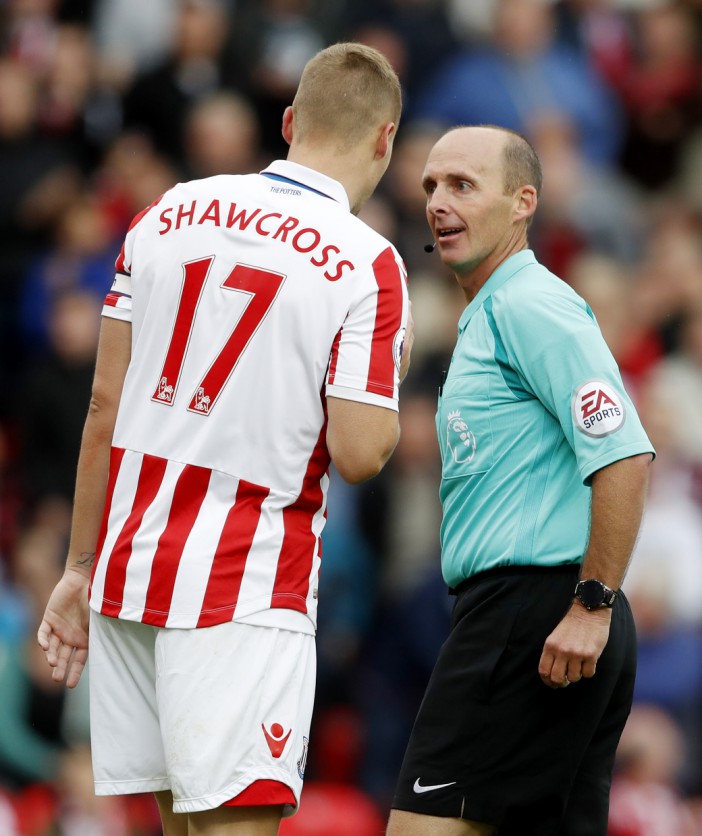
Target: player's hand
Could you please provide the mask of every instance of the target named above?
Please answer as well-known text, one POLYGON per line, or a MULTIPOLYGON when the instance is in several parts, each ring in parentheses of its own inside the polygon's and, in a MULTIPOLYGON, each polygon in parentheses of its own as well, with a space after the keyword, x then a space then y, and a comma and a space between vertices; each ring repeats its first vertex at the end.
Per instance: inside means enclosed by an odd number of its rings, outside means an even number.
POLYGON ((88 650, 88 627, 89 621, 88 588, 89 579, 84 573, 68 569, 55 588, 50 597, 37 634, 38 643, 46 655, 48 664, 53 668, 52 679, 57 682, 65 681, 67 687, 72 688, 77 685, 87 660, 88 650))
POLYGON ((404 380, 409 370, 411 357, 411 353, 414 341, 414 324, 411 306, 413 304, 409 301, 409 312, 403 347, 400 369, 400 383, 404 380))
POLYGON ((539 675, 546 686, 553 688, 563 688, 578 682, 582 677, 589 678, 595 675, 597 662, 608 641, 612 610, 604 608, 593 611, 588 611, 578 603, 573 603, 569 611, 546 640, 538 668, 539 675))

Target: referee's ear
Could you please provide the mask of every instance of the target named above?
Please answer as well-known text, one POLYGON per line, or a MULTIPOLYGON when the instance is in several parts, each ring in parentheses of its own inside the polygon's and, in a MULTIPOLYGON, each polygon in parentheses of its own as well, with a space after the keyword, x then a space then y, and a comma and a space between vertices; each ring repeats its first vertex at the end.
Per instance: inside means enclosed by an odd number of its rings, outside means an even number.
POLYGON ((515 222, 525 221, 529 224, 537 208, 538 200, 536 189, 530 185, 522 185, 514 194, 514 213, 513 217, 515 222))

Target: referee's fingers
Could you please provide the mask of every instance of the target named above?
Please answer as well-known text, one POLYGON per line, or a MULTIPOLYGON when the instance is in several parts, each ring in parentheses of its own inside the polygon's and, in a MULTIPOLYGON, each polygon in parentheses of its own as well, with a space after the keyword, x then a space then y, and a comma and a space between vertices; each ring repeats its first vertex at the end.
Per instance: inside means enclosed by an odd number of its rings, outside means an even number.
POLYGON ((557 659, 553 653, 544 649, 539 664, 538 671, 543 683, 547 686, 554 689, 563 687, 564 682, 566 678, 565 671, 565 665, 557 659))
POLYGON ((551 652, 544 649, 541 656, 538 667, 538 672, 543 681, 548 685, 550 682, 551 673, 555 659, 555 656, 551 652))
POLYGON ((595 675, 596 669, 597 659, 588 659, 583 662, 582 669, 582 676, 586 678, 591 678, 595 675))

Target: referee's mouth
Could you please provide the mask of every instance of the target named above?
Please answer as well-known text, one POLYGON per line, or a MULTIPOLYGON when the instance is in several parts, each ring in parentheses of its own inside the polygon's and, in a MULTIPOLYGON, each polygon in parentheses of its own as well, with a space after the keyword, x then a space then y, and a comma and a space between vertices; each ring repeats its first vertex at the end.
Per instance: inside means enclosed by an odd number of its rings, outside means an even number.
POLYGON ((441 244, 450 243, 458 239, 463 232, 465 232, 466 227, 446 227, 439 229, 440 228, 435 229, 435 237, 438 243, 441 244))

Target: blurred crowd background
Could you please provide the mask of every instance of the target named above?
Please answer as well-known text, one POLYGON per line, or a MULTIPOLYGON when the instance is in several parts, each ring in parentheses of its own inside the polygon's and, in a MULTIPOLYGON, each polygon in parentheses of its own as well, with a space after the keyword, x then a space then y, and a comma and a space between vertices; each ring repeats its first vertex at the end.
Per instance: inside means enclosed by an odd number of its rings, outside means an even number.
POLYGON ((609 836, 700 836, 702 830, 702 0, 76 0, 0 0, 0 836, 156 836, 161 830, 151 797, 94 798, 88 740, 87 682, 71 693, 54 684, 33 636, 49 593, 63 568, 79 442, 89 397, 102 299, 112 283, 114 261, 131 218, 177 181, 219 173, 249 172, 286 153, 278 126, 307 59, 326 44, 351 39, 375 45, 389 57, 404 83, 405 111, 390 170, 362 217, 396 244, 408 265, 416 333, 412 370, 401 392, 402 439, 391 462, 378 479, 355 488, 333 479, 325 537, 320 612, 318 697, 302 809, 280 831, 287 836, 369 836, 382 833, 398 768, 416 708, 447 626, 451 604, 439 572, 439 458, 433 418, 440 373, 448 363, 463 302, 452 277, 423 247, 429 240, 419 179, 429 149, 441 130, 460 123, 497 123, 526 133, 542 157, 546 183, 530 239, 538 258, 589 300, 658 452, 643 529, 625 586, 636 615, 641 650, 635 707, 618 751, 609 836))

